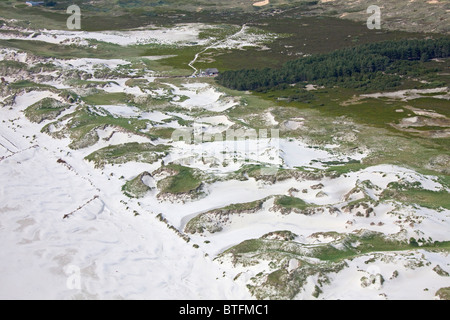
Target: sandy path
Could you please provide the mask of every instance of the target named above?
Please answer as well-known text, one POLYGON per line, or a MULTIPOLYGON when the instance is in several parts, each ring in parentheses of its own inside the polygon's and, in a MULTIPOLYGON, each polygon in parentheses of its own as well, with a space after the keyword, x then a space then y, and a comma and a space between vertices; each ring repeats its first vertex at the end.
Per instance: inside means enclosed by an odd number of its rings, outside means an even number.
MULTIPOLYGON (((209 50, 212 49, 228 40, 229 39, 226 39, 222 40, 215 42, 204 49, 195 55, 194 59, 189 63, 189 66, 194 70, 194 74, 193 72, 192 77, 196 76, 197 72, 198 74, 198 69, 194 67, 194 65, 200 56, 200 55, 209 50)), ((243 33, 245 32, 246 24, 244 24, 240 30, 229 38, 238 36, 243 33)))

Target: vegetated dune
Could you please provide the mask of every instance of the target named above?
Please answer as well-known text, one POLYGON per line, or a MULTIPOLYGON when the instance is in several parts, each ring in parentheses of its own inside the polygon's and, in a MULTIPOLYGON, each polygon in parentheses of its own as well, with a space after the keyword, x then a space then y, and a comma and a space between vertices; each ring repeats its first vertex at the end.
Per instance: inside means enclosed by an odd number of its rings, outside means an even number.
POLYGON ((390 29, 414 32, 450 33, 450 20, 448 12, 450 8, 450 3, 444 0, 426 1, 416 1, 404 0, 384 1, 381 3, 375 3, 371 0, 321 0, 319 6, 335 16, 346 19, 358 21, 366 21, 371 14, 367 14, 367 8, 372 5, 379 5, 381 9, 381 25, 382 29, 390 29))
MULTIPOLYGON (((48 69, 44 88, 38 78, 44 72, 7 73, 6 83, 0 84, 0 114, 3 124, 0 128, 0 174, 7 182, 0 185, 1 246, 0 255, 0 298, 39 298, 162 299, 244 299, 250 296, 265 298, 421 298, 431 299, 439 288, 450 285, 447 274, 448 254, 426 250, 447 240, 450 221, 447 181, 389 164, 370 166, 364 162, 370 151, 364 146, 340 149, 340 139, 316 144, 307 139, 313 128, 314 112, 264 103, 254 95, 225 90, 206 78, 157 78, 140 60, 101 59, 97 57, 68 60, 40 58, 40 66, 48 69), (218 136, 231 129, 261 128, 263 122, 293 133, 288 136, 221 142, 218 136), (172 138, 173 129, 198 129, 215 138, 190 145, 172 138), (79 270, 80 290, 73 291, 67 284, 74 270, 79 270), (261 170, 271 164, 280 169, 268 176, 261 170), (223 253, 223 264, 211 261, 223 253), (232 252, 232 260, 225 259, 232 252)), ((23 64, 9 63, 8 67, 26 69, 36 62, 26 55, 10 50, 0 52, 0 58, 14 57, 23 64)), ((352 131, 356 143, 363 127, 346 120, 332 123, 341 132, 352 131)), ((404 107, 418 116, 445 119, 435 112, 404 107)), ((446 157, 433 157, 433 166, 448 167, 446 157)), ((321 115, 319 127, 326 130, 327 122, 321 115)), ((116 39, 123 39, 125 33, 118 33, 116 39)))

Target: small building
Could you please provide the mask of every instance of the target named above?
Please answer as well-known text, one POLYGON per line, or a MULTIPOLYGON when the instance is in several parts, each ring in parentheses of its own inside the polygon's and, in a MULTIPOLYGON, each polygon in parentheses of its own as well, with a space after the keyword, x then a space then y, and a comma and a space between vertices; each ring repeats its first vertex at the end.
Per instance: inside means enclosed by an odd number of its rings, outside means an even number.
POLYGON ((204 71, 204 75, 209 76, 216 76, 220 73, 219 72, 217 68, 209 68, 204 71))
POLYGON ((31 7, 44 5, 44 2, 42 1, 38 2, 32 1, 27 1, 26 4, 27 5, 31 7))

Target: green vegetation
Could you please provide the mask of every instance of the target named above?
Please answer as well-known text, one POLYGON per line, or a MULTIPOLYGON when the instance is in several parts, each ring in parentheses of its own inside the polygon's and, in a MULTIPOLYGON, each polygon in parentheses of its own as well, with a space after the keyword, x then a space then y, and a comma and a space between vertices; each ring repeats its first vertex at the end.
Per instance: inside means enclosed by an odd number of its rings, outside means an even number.
POLYGON ((57 58, 61 59, 82 58, 94 58, 113 59, 120 55, 124 59, 130 57, 138 57, 145 54, 146 48, 143 46, 129 46, 125 47, 118 45, 107 43, 102 43, 91 41, 96 47, 86 47, 59 45, 41 41, 14 39, 9 40, 0 40, 0 47, 4 47, 15 48, 27 52, 32 53, 38 56, 46 58, 57 58))
POLYGON ((299 178, 301 177, 307 179, 317 180, 324 177, 323 173, 316 171, 306 171, 301 168, 289 169, 279 168, 276 172, 268 171, 271 174, 266 174, 268 173, 262 170, 268 170, 268 167, 261 165, 255 164, 250 165, 244 165, 241 169, 234 172, 227 177, 227 179, 249 180, 247 179, 252 178, 258 181, 264 181, 272 183, 275 183, 283 181, 294 178, 299 178))
POLYGON ((3 75, 14 74, 15 72, 19 72, 24 70, 28 70, 28 65, 25 63, 9 60, 3 60, 1 61, 0 62, 0 75, 5 76, 3 75))
POLYGON ((252 279, 255 285, 250 284, 248 287, 251 293, 258 299, 272 299, 287 300, 292 299, 304 289, 309 277, 315 277, 319 280, 312 295, 313 297, 318 298, 322 292, 320 288, 325 284, 330 283, 329 273, 336 273, 340 271, 345 267, 345 263, 337 263, 333 264, 327 263, 311 263, 307 261, 298 259, 299 267, 290 272, 285 268, 282 267, 268 274, 262 274, 252 279))
POLYGON ((245 203, 236 204, 232 204, 221 209, 219 210, 226 212, 234 212, 238 213, 247 212, 255 212, 261 209, 265 199, 261 200, 259 200, 251 202, 245 203))
POLYGON ((421 188, 420 183, 414 184, 404 182, 402 183, 390 183, 387 188, 387 189, 383 191, 381 198, 384 199, 394 199, 398 201, 402 202, 406 204, 416 204, 420 206, 437 210, 448 209, 450 210, 450 194, 446 190, 436 191, 429 190, 421 188))
POLYGON ((360 163, 352 162, 354 163, 350 163, 342 165, 337 165, 329 166, 326 170, 327 172, 332 174, 334 176, 339 176, 352 172, 356 172, 364 169, 368 167, 370 165, 360 163))
POLYGON ((145 196, 151 189, 149 186, 144 183, 143 179, 144 179, 151 176, 148 172, 143 172, 135 178, 129 181, 128 181, 123 185, 122 190, 126 196, 130 197, 131 198, 141 198, 145 196))
POLYGON ((173 132, 176 130, 172 128, 163 128, 165 127, 160 128, 156 127, 157 128, 151 128, 148 132, 148 134, 151 138, 153 140, 161 139, 165 139, 169 140, 172 138, 173 132))
MULTIPOLYGON (((345 267, 345 262, 337 262, 333 263, 317 261, 313 262, 306 258, 307 250, 291 241, 297 236, 288 231, 277 231, 265 235, 259 239, 248 240, 224 252, 222 255, 232 254, 232 260, 234 264, 241 264, 244 266, 250 266, 255 265, 263 261, 270 261, 269 265, 271 269, 267 272, 262 272, 256 275, 247 286, 252 294, 258 299, 293 299, 303 288, 309 276, 317 276, 319 286, 330 282, 327 274, 338 272, 345 267), (290 270, 286 268, 293 260, 297 265, 290 270)), ((315 296, 318 297, 321 291, 315 289, 315 296)))
POLYGON ((287 241, 292 241, 299 236, 288 230, 282 230, 284 231, 279 231, 271 232, 262 236, 261 239, 267 239, 287 241))
MULTIPOLYGON (((338 88, 319 88, 312 91, 316 98, 310 104, 278 100, 279 97, 291 95, 290 89, 253 94, 260 99, 265 99, 274 106, 271 112, 280 123, 284 119, 300 117, 306 119, 303 127, 298 130, 283 132, 281 136, 285 135, 295 138, 299 135, 311 145, 323 146, 329 144, 339 144, 339 151, 350 153, 364 152, 369 154, 360 163, 354 162, 344 163, 339 165, 330 163, 326 171, 320 173, 335 176, 364 169, 370 166, 381 164, 393 164, 413 169, 426 174, 441 175, 448 174, 448 160, 445 160, 449 153, 448 144, 448 138, 430 138, 426 129, 422 134, 413 134, 401 130, 395 124, 407 117, 414 117, 413 112, 408 109, 409 105, 424 111, 430 110, 444 115, 448 114, 448 100, 428 97, 406 101, 387 98, 370 98, 358 97, 354 89, 338 88)), ((242 112, 246 108, 235 108, 242 112)))
MULTIPOLYGON (((419 246, 413 241, 403 241, 391 239, 381 233, 369 231, 362 231, 357 234, 344 234, 340 236, 338 240, 328 244, 312 245, 306 245, 291 241, 270 240, 258 239, 247 240, 225 251, 224 254, 231 254, 236 259, 244 259, 244 254, 248 259, 252 259, 262 256, 273 255, 276 257, 281 254, 295 257, 311 257, 330 262, 336 262, 358 256, 375 252, 401 251, 418 249, 419 246)), ((446 251, 450 250, 450 242, 425 242, 419 248, 425 249, 437 249, 446 251)))
POLYGON ((67 109, 70 105, 61 102, 52 98, 45 98, 27 108, 24 112, 25 116, 31 121, 37 123, 41 123, 46 120, 53 120, 57 118, 63 111, 67 109))
POLYGON ((36 83, 32 81, 28 80, 20 80, 13 83, 9 84, 10 89, 23 89, 27 88, 42 89, 55 89, 52 86, 43 84, 36 83))
POLYGON ((198 171, 194 169, 175 164, 171 164, 164 168, 164 169, 172 172, 173 174, 169 177, 162 180, 158 182, 158 187, 161 191, 163 193, 177 194, 196 193, 201 186, 203 181, 198 171))
POLYGON ((450 275, 449 273, 440 267, 440 265, 438 265, 432 270, 434 271, 440 276, 445 277, 449 277, 450 275))
POLYGON ((244 214, 251 214, 256 212, 262 209, 263 204, 266 199, 255 201, 247 203, 232 204, 223 208, 212 210, 205 213, 201 214, 190 220, 187 224, 185 228, 185 232, 193 234, 197 233, 201 234, 207 231, 211 233, 219 232, 223 230, 223 225, 229 220, 231 215, 244 214))
MULTIPOLYGON (((346 160, 324 163, 326 169, 299 168, 278 170, 275 175, 263 175, 263 165, 246 165, 236 172, 211 177, 196 169, 161 161, 161 168, 152 173, 144 172, 128 181, 121 177, 122 191, 127 197, 140 199, 154 188, 146 185, 153 173, 158 178, 159 200, 196 198, 202 194, 203 185, 212 181, 235 179, 241 180, 255 179, 261 184, 274 184, 287 179, 300 181, 332 178, 379 164, 396 164, 418 170, 425 174, 439 174, 438 178, 446 187, 450 187, 448 138, 430 138, 429 134, 447 127, 432 123, 406 131, 400 126, 405 118, 417 115, 414 110, 433 111, 450 118, 448 100, 435 93, 424 93, 421 98, 405 101, 395 98, 367 98, 358 94, 388 89, 427 89, 450 85, 449 37, 425 40, 429 35, 368 30, 365 24, 331 18, 339 15, 341 0, 325 5, 337 10, 332 13, 318 1, 273 1, 264 8, 253 8, 251 2, 204 0, 98 1, 94 3, 83 0, 83 30, 116 30, 152 24, 167 27, 186 22, 214 22, 200 31, 199 39, 225 39, 239 30, 244 22, 252 33, 260 32, 271 37, 264 48, 247 47, 243 50, 217 49, 204 51, 194 65, 198 68, 216 67, 222 72, 218 80, 224 94, 240 100, 240 104, 222 113, 239 128, 281 128, 281 138, 301 139, 308 145, 331 152, 368 153, 362 161, 346 160), (300 118, 301 126, 292 130, 286 121, 300 118), (323 17, 314 16, 319 12, 328 14, 323 17), (273 124, 268 111, 278 124, 273 124)), ((214 116, 219 113, 179 108, 174 102, 169 83, 179 86, 199 81, 185 78, 193 73, 187 63, 207 47, 194 42, 187 46, 155 44, 124 46, 90 40, 88 46, 60 45, 31 40, 0 40, 0 47, 15 48, 30 54, 29 58, 124 58, 131 63, 116 69, 98 68, 93 74, 80 70, 62 70, 51 63, 38 63, 33 66, 14 61, 0 61, 0 75, 7 77, 19 73, 22 80, 8 84, 6 80, 0 87, 6 93, 2 105, 14 107, 15 94, 25 91, 44 89, 57 93, 71 103, 82 102, 73 113, 60 117, 69 106, 47 97, 23 111, 27 118, 36 123, 59 119, 41 129, 55 137, 71 137, 70 148, 77 149, 92 146, 100 140, 98 130, 112 130, 102 143, 107 143, 115 132, 126 132, 153 140, 170 139, 174 130, 169 123, 176 120, 180 126, 192 126, 193 121, 175 116, 182 113, 191 119, 214 116), (159 111, 174 116, 163 121, 167 127, 149 120, 116 116, 102 109, 100 105, 130 105, 146 112, 159 111), (131 94, 106 92, 100 89, 118 78, 128 78, 126 85, 147 90, 169 90, 167 94, 135 96, 131 94), (53 77, 42 71, 55 71, 63 82, 80 95, 40 84, 53 77), (156 80, 151 82, 143 77, 153 76, 156 71, 156 80), (166 56, 156 61, 146 56, 166 56)), ((346 265, 346 260, 380 252, 427 250, 449 251, 450 243, 419 239, 400 240, 380 233, 359 231, 350 234, 333 232, 316 234, 319 245, 298 244, 299 237, 289 230, 271 232, 258 239, 247 240, 225 251, 235 264, 249 266, 268 261, 270 270, 258 274, 247 284, 250 291, 257 299, 292 299, 302 291, 309 277, 315 278, 313 297, 319 298, 329 273, 341 271, 346 265), (332 243, 322 243, 320 236, 333 239, 332 243)), ((0 23, 30 29, 43 23, 50 29, 65 29, 67 0, 62 0, 52 7, 28 8, 20 1, 0 1, 3 19, 0 23)), ((133 162, 153 163, 168 155, 169 147, 147 143, 127 143, 97 150, 85 158, 99 168, 133 162)), ((237 216, 255 213, 262 209, 266 199, 231 205, 200 214, 187 223, 185 233, 219 232, 237 216)), ((424 190, 419 184, 391 183, 382 194, 380 201, 394 201, 431 208, 437 211, 450 208, 449 192, 424 190)), ((276 196, 274 202, 277 212, 311 214, 335 207, 319 207, 292 196, 276 196)), ((350 215, 361 208, 371 213, 379 203, 368 196, 373 191, 381 191, 363 180, 348 194, 365 193, 366 197, 349 203, 341 209, 350 215)), ((436 295, 448 300, 450 288, 441 288, 436 295)), ((1 34, 13 33, 28 36, 33 34, 2 28, 1 34)), ((349 5, 348 15, 359 14, 360 6, 349 5)), ((210 77, 199 80, 217 87, 217 82, 210 77)), ((397 209, 387 214, 397 215, 401 226, 405 223, 397 209)), ((161 214, 157 217, 180 234, 161 214)), ((442 269, 434 269, 439 275, 446 275, 442 269)), ((188 97, 180 97, 179 103, 188 97)))
MULTIPOLYGON (((285 63, 282 68, 278 69, 227 71, 220 74, 217 80, 220 84, 230 88, 241 90, 256 90, 263 91, 281 86, 300 82, 304 81, 313 82, 329 86, 338 85, 351 88, 369 86, 370 88, 383 89, 399 86, 400 82, 399 75, 386 75, 394 62, 401 60, 415 60, 425 62, 434 58, 444 58, 450 56, 450 39, 446 38, 435 40, 413 40, 391 41, 366 45, 338 50, 331 53, 316 55, 285 63)), ((396 74, 401 73, 401 66, 397 64, 394 69, 396 74)))
POLYGON ((150 143, 125 143, 127 144, 117 145, 106 147, 95 152, 86 157, 86 160, 93 162, 97 168, 101 168, 108 164, 120 164, 132 162, 154 163, 165 156, 168 149, 168 146, 156 145, 156 146, 150 143))
POLYGON ((141 56, 161 56, 168 55, 169 57, 164 59, 158 60, 158 63, 171 69, 177 70, 177 75, 182 76, 187 76, 192 74, 192 69, 189 65, 189 62, 194 58, 195 54, 202 50, 204 48, 198 45, 186 46, 181 47, 174 45, 166 45, 153 44, 146 46, 146 50, 141 56))
MULTIPOLYGON (((237 23, 245 17, 249 21, 254 21, 263 18, 270 18, 276 21, 285 18, 306 19, 311 16, 322 15, 328 20, 338 17, 345 13, 352 24, 363 27, 367 19, 366 8, 373 3, 368 0, 356 1, 336 0, 331 4, 327 2, 300 0, 272 0, 270 5, 262 7, 254 7, 252 1, 232 0, 227 1, 215 0, 194 0, 190 1, 174 0, 135 0, 131 1, 111 0, 98 0, 94 2, 85 0, 78 0, 77 4, 82 8, 83 17, 82 30, 104 30, 134 28, 149 24, 162 25, 169 23, 201 22, 222 23, 237 23)), ((383 29, 421 30, 419 32, 448 32, 448 27, 446 21, 446 3, 442 2, 430 5, 426 2, 420 2, 413 5, 406 5, 408 0, 388 2, 385 6, 385 10, 393 15, 383 23, 383 29), (401 23, 405 19, 420 23, 401 23)), ((12 18, 25 20, 34 26, 51 28, 64 28, 67 17, 66 8, 74 2, 69 0, 58 0, 54 6, 27 7, 23 1, 15 0, 0 1, 2 16, 8 19, 12 18)), ((369 32, 361 32, 346 40, 350 43, 364 41, 369 32)), ((347 36, 346 29, 332 23, 328 28, 344 35, 342 39, 347 36)), ((321 42, 334 42, 334 38, 330 37, 328 41, 321 42)), ((312 31, 311 37, 314 38, 314 28, 310 27, 312 31)), ((371 33, 388 33, 384 32, 371 33)))
POLYGON ((83 99, 87 104, 94 105, 108 105, 121 104, 125 104, 131 101, 132 97, 124 93, 114 93, 98 92, 98 93, 91 95, 90 95, 83 97, 83 99))
POLYGON ((202 30, 199 34, 199 39, 211 39, 209 38, 218 39, 224 39, 234 34, 239 31, 239 27, 237 26, 223 24, 221 25, 217 25, 213 27, 202 30))
MULTIPOLYGON (((387 238, 384 234, 373 232, 364 232, 361 236, 353 235, 348 235, 341 243, 340 249, 336 249, 336 243, 333 245, 325 245, 317 247, 314 251, 314 256, 325 261, 336 261, 374 252, 382 252, 397 251, 414 250, 419 248, 418 242, 412 241, 406 242, 387 238), (355 246, 352 244, 359 243, 355 246)), ((450 242, 430 242, 428 243, 424 243, 420 248, 425 249, 441 249, 446 251, 450 250, 450 242)))
POLYGON ((450 287, 445 287, 447 288, 442 288, 437 291, 435 295, 437 297, 442 300, 450 300, 450 287))
POLYGON ((311 205, 298 198, 294 197, 287 196, 283 196, 276 199, 275 204, 281 206, 285 208, 292 209, 304 210, 311 207, 311 205))
POLYGON ((414 238, 409 241, 400 241, 391 239, 380 233, 361 230, 357 233, 345 234, 329 233, 336 240, 329 244, 310 245, 302 244, 292 241, 296 238, 288 232, 284 231, 275 232, 265 235, 259 239, 247 240, 225 251, 218 259, 231 255, 232 263, 250 267, 264 261, 269 262, 270 270, 260 273, 253 278, 248 286, 251 293, 258 299, 292 299, 303 289, 309 276, 317 276, 317 286, 312 294, 316 298, 320 296, 323 285, 330 282, 329 274, 339 272, 347 265, 345 260, 373 253, 422 249, 450 251, 450 242, 421 242, 420 246, 414 238), (292 269, 286 267, 294 262, 292 269))
POLYGON ((111 127, 120 128, 128 132, 131 132, 140 135, 146 135, 140 131, 147 128, 148 121, 136 119, 118 118, 111 115, 106 115, 103 113, 97 112, 94 107, 84 107, 79 109, 73 114, 70 115, 70 120, 67 126, 67 130, 70 134, 72 141, 73 141, 70 147, 73 149, 79 149, 91 146, 99 140, 96 131, 101 128, 111 127))

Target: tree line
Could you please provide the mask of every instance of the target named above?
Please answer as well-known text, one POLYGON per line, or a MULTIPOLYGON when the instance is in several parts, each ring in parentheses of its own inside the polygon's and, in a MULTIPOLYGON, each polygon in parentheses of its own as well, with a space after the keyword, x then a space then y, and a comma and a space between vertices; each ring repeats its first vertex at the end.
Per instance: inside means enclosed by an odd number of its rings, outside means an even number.
POLYGON ((398 82, 397 76, 402 73, 402 66, 407 64, 397 63, 403 61, 420 61, 425 62, 435 58, 444 58, 450 56, 450 38, 441 38, 437 39, 387 41, 337 50, 330 53, 315 55, 287 62, 280 69, 246 69, 234 71, 226 71, 220 74, 217 78, 218 83, 229 88, 239 90, 264 91, 285 84, 292 84, 305 81, 324 84, 351 83, 354 87, 356 82, 380 82, 391 81, 393 85, 398 82), (393 66, 395 66, 395 76, 385 74, 393 66))

